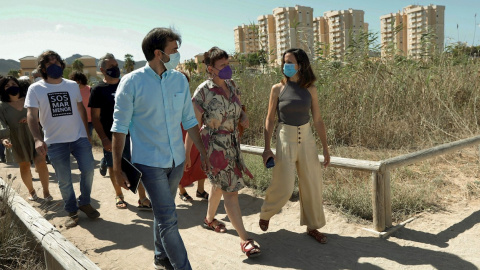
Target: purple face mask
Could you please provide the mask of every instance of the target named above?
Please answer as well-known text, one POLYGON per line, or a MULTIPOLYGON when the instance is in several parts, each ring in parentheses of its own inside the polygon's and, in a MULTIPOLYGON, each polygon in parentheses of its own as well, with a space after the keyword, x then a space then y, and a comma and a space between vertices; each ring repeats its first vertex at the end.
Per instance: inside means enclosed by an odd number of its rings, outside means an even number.
POLYGON ((232 77, 232 70, 228 64, 227 66, 226 66, 220 70, 219 71, 218 75, 220 79, 231 79, 232 77))

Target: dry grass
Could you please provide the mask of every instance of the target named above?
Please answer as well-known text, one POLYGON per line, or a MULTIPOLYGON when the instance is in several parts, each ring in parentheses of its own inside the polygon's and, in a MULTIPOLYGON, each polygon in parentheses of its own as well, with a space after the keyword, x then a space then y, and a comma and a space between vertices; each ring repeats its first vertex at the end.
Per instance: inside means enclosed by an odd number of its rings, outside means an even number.
POLYGON ((41 269, 45 269, 41 254, 36 252, 37 242, 26 231, 10 209, 10 202, 9 198, 11 198, 9 191, 11 189, 4 186, 0 186, 0 269, 32 270, 41 269))

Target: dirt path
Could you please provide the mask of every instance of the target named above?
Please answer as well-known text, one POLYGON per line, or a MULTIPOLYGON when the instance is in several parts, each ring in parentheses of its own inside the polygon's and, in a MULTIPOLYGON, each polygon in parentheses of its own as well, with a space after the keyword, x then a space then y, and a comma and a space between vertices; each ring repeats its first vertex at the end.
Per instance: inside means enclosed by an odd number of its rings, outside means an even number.
MULTIPOLYGON (((325 245, 318 244, 304 233, 305 228, 299 226, 299 202, 288 202, 281 213, 272 218, 269 231, 264 234, 258 226, 259 211, 263 198, 256 197, 250 189, 244 189, 239 196, 245 226, 255 240, 260 243, 263 253, 261 257, 249 260, 240 252, 239 239, 227 217, 222 203, 216 218, 225 222, 229 231, 225 234, 220 234, 204 229, 201 225, 206 212, 207 202, 197 200, 191 205, 176 199, 180 231, 187 248, 191 265, 195 269, 360 269, 480 269, 480 200, 456 203, 443 212, 423 214, 387 240, 380 239, 361 229, 364 225, 348 223, 343 216, 326 210, 327 225, 321 230, 329 235, 329 243, 325 245)), ((115 208, 114 192, 109 178, 101 176, 96 168, 92 196, 92 205, 100 210, 101 216, 98 220, 91 221, 81 212, 79 226, 69 230, 62 226, 66 215, 63 210, 60 193, 50 164, 51 178, 51 191, 55 201, 47 206, 41 200, 31 203, 74 244, 102 269, 153 269, 152 213, 136 210, 137 195, 125 191, 125 197, 129 205, 127 210, 119 210, 115 208)), ((23 197, 27 198, 27 192, 19 176, 18 166, 2 164, 0 166, 0 176, 6 180, 8 173, 16 176, 13 185, 23 197)), ((74 189, 78 192, 79 171, 74 163, 74 189)), ((40 182, 37 177, 34 186, 42 195, 40 182)), ((101 152, 96 149, 94 153, 97 164, 101 157, 101 152)), ((186 188, 189 194, 195 194, 196 186, 186 188)))

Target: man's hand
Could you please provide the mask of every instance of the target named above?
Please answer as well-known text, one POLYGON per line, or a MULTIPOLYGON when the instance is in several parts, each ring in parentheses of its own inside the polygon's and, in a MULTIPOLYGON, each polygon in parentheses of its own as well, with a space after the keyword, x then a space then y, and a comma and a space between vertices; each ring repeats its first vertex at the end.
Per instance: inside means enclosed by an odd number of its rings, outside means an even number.
POLYGON ((184 171, 190 169, 191 165, 191 161, 190 156, 186 156, 185 162, 184 165, 185 165, 184 167, 184 171))
POLYGON ((104 147, 105 151, 111 152, 112 150, 112 143, 108 138, 104 138, 102 141, 103 149, 104 147))
POLYGON ((35 139, 35 148, 38 154, 42 156, 46 156, 47 152, 47 147, 46 143, 42 140, 35 139))
POLYGON ((117 184, 121 187, 125 189, 129 190, 130 184, 126 175, 121 169, 121 168, 117 169, 114 169, 114 173, 117 184))

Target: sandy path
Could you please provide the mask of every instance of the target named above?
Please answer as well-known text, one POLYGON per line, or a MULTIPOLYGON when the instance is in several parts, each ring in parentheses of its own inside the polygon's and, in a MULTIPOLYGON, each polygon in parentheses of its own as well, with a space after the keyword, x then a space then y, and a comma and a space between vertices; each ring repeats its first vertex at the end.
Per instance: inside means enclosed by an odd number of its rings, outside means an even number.
MULTIPOLYGON (((206 212, 207 202, 197 200, 191 205, 176 199, 180 231, 187 248, 192 267, 197 269, 346 269, 480 269, 480 200, 456 203, 444 212, 423 214, 387 240, 380 239, 361 229, 364 225, 348 223, 344 217, 326 209, 327 225, 321 230, 329 235, 329 243, 325 245, 318 244, 304 233, 305 228, 299 226, 299 202, 288 202, 281 213, 272 218, 269 231, 265 233, 258 228, 258 214, 263 198, 256 197, 250 189, 244 189, 239 196, 245 226, 252 236, 262 246, 263 256, 249 260, 240 252, 239 239, 227 217, 222 203, 219 208, 217 218, 225 222, 229 231, 225 234, 220 234, 204 229, 201 225, 206 212)), ((153 213, 136 210, 137 196, 128 191, 123 192, 129 205, 127 210, 119 210, 115 208, 114 192, 108 177, 102 177, 96 168, 92 196, 93 200, 92 205, 100 210, 101 216, 98 220, 91 221, 81 212, 79 226, 69 230, 63 227, 65 216, 60 195, 51 166, 49 165, 51 176, 51 191, 55 200, 53 204, 45 205, 41 200, 31 203, 74 244, 102 269, 152 269, 153 250, 152 221, 153 213)), ((9 173, 18 177, 12 184, 23 197, 27 198, 27 192, 20 179, 18 167, 1 163, 0 168, 0 177, 6 179, 9 173)), ((79 171, 74 163, 74 175, 75 189, 78 193, 79 171)), ((33 185, 42 195, 40 183, 37 178, 33 185)), ((196 186, 186 188, 189 194, 195 194, 196 186)), ((94 154, 97 161, 101 158, 101 152, 95 149, 94 154)))

